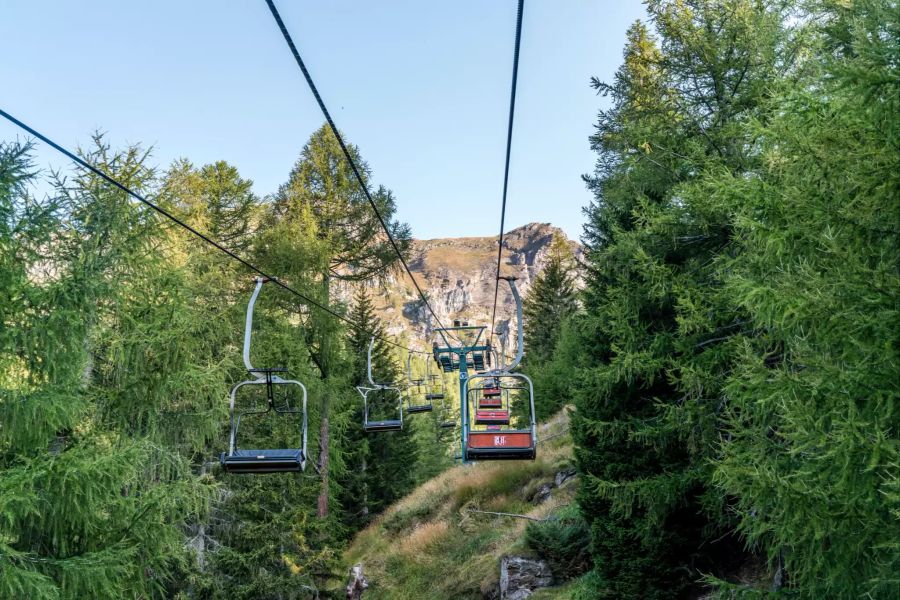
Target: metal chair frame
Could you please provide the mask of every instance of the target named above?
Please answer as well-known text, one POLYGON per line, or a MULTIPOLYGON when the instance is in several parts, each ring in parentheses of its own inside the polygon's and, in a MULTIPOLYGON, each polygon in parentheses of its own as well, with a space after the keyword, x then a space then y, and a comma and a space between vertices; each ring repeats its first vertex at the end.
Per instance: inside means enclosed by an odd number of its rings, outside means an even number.
POLYGON ((396 431, 402 430, 403 426, 403 406, 404 402, 401 388, 393 385, 378 383, 374 381, 372 373, 372 353, 375 341, 374 335, 370 340, 367 355, 367 376, 370 386, 357 386, 356 388, 362 397, 364 405, 364 416, 363 427, 366 432, 373 432, 396 431), (385 392, 395 392, 398 397, 398 407, 399 419, 391 420, 371 421, 369 418, 369 394, 380 391, 385 392))
MULTIPOLYGON (((253 314, 255 304, 263 285, 268 280, 264 278, 256 278, 256 286, 251 296, 246 314, 243 350, 243 362, 253 379, 240 382, 233 387, 230 393, 229 409, 230 417, 230 431, 228 452, 221 455, 220 460, 227 470, 238 472, 280 472, 304 470, 307 462, 308 415, 307 408, 307 388, 297 380, 284 379, 274 373, 287 372, 282 368, 254 368, 250 360, 253 314), (260 461, 258 469, 249 467, 245 470, 238 467, 229 468, 235 460, 252 459, 252 456, 239 456, 235 453, 240 451, 237 443, 237 439, 241 421, 244 416, 266 414, 270 412, 286 415, 298 414, 302 415, 300 430, 300 448, 284 449, 299 452, 295 465, 289 460, 267 467, 260 461), (236 411, 236 399, 238 391, 244 386, 266 385, 266 409, 260 410, 236 411), (302 393, 302 409, 281 409, 276 406, 274 388, 278 385, 298 386, 302 393)), ((273 451, 260 449, 256 460, 263 461, 273 456, 265 454, 273 451)))

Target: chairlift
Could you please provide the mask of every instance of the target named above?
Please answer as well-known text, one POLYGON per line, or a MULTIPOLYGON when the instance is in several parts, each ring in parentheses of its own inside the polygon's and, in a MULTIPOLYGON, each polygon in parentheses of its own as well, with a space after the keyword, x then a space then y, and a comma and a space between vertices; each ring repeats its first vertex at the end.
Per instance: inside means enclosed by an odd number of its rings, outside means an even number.
POLYGON ((403 429, 403 394, 399 387, 375 382, 372 375, 372 353, 375 341, 374 335, 370 341, 367 356, 367 375, 370 386, 357 386, 357 391, 361 394, 364 405, 364 416, 363 427, 365 432, 378 432, 399 431, 403 429), (388 406, 396 406, 398 419, 372 419, 370 414, 373 406, 377 408, 388 406))
POLYGON ((510 421, 510 393, 521 388, 502 386, 498 378, 485 377, 480 386, 476 383, 473 387, 470 383, 467 387, 467 394, 470 406, 474 409, 474 421, 476 425, 508 425, 510 421), (492 397, 486 397, 485 390, 490 390, 492 397))
POLYGON ((228 452, 220 454, 220 461, 225 471, 230 473, 253 474, 288 472, 298 472, 305 469, 307 457, 307 390, 303 384, 295 380, 284 379, 279 374, 287 371, 283 368, 254 368, 250 361, 250 352, 254 306, 263 285, 269 279, 257 278, 256 285, 249 302, 246 316, 243 349, 243 361, 252 378, 248 380, 240 382, 232 388, 230 395, 230 432, 228 452), (264 415, 271 412, 280 415, 301 415, 299 442, 298 447, 277 449, 243 449, 238 446, 238 432, 243 416, 264 415), (238 391, 247 386, 265 386, 266 404, 264 409, 237 411, 235 407, 238 391), (280 386, 298 386, 302 393, 302 409, 293 409, 286 400, 284 407, 280 407, 276 401, 276 389, 280 386))
POLYGON ((426 360, 426 370, 422 384, 425 388, 425 392, 424 396, 426 400, 432 402, 436 401, 439 402, 439 414, 437 424, 439 430, 455 429, 457 422, 452 416, 449 405, 446 401, 446 393, 444 381, 441 374, 435 374, 431 372, 431 361, 426 360))
POLYGON ((431 365, 430 361, 426 361, 426 367, 425 382, 427 386, 427 390, 425 396, 425 400, 444 400, 446 393, 443 377, 439 374, 435 374, 431 373, 431 365))
MULTIPOLYGON (((516 303, 518 324, 517 353, 513 362, 505 366, 498 364, 495 370, 473 375, 464 381, 462 388, 464 396, 462 421, 463 431, 463 460, 519 460, 535 458, 537 442, 533 384, 526 375, 512 372, 519 364, 523 356, 522 303, 513 277, 506 277, 516 303), (492 423, 486 414, 478 415, 477 403, 484 401, 484 389, 489 389, 492 396, 499 388, 502 412, 505 404, 506 422, 498 418, 492 423), (520 401, 527 400, 529 411, 529 428, 510 428, 510 400, 520 401), (485 429, 475 429, 476 425, 485 429)), ((482 413, 491 412, 483 408, 482 413)))
POLYGON ((428 397, 427 378, 413 379, 411 365, 412 353, 410 352, 407 359, 407 376, 408 380, 407 411, 409 414, 413 414, 433 411, 433 406, 431 399, 428 397), (413 397, 423 397, 425 402, 418 404, 413 404, 413 397))

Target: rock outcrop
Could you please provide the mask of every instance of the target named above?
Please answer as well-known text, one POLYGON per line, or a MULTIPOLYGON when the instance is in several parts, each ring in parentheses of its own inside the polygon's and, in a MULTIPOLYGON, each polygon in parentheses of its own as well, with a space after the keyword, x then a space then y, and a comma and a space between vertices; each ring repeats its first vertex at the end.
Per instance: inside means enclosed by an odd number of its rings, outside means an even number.
MULTIPOLYGON (((451 325, 454 319, 464 319, 473 324, 490 325, 496 273, 497 237, 465 237, 414 241, 408 260, 411 270, 443 325, 451 325)), ((397 335, 407 332, 412 341, 425 349, 424 340, 429 340, 436 325, 432 316, 419 298, 413 285, 405 275, 394 276, 372 288, 378 314, 383 319, 390 334, 397 335)), ((560 229, 549 224, 532 223, 507 232, 504 236, 501 274, 516 276, 518 289, 525 296, 533 281, 545 265, 549 247, 554 235, 564 235, 560 229)), ((502 282, 499 290, 496 331, 498 335, 515 334, 509 329, 515 318, 515 306, 507 285, 502 282)), ((353 292, 348 286, 338 292, 342 300, 349 301, 353 292)), ((570 242, 574 255, 580 258, 583 250, 576 242, 570 242)))
POLYGON ((500 584, 500 600, 523 600, 531 596, 536 589, 553 585, 553 574, 545 561, 513 556, 508 556, 501 559, 500 584))
POLYGON ((347 600, 361 600, 364 591, 368 586, 368 582, 363 573, 363 565, 359 563, 350 568, 350 579, 346 589, 346 596, 347 600))

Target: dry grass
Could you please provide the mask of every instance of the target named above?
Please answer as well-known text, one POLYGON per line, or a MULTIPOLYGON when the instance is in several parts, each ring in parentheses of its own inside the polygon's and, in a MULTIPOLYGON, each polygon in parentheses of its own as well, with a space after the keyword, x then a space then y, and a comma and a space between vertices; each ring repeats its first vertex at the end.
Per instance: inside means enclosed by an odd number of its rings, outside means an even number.
POLYGON ((535 506, 526 501, 527 491, 540 482, 552 480, 555 473, 571 465, 572 447, 568 432, 569 420, 565 410, 539 428, 539 440, 556 436, 539 446, 536 461, 485 463, 454 467, 425 483, 391 507, 365 530, 359 533, 345 556, 348 565, 363 561, 368 578, 375 583, 367 592, 372 600, 392 598, 436 598, 469 597, 495 584, 499 576, 499 557, 510 554, 529 554, 524 542, 524 531, 530 521, 520 518, 470 513, 471 508, 523 514, 536 519, 543 519, 564 505, 574 502, 575 484, 553 489, 551 501, 535 506))
MULTIPOLYGON (((494 255, 489 249, 471 249, 453 246, 430 248, 425 255, 425 262, 428 270, 436 271, 444 267, 456 272, 463 272, 467 273, 477 271, 479 265, 488 264, 494 255)), ((452 287, 456 282, 451 282, 452 287)))
POLYGON ((404 554, 411 555, 416 555, 426 550, 442 540, 448 534, 449 524, 445 521, 437 521, 435 522, 417 525, 413 530, 411 534, 401 541, 399 551, 404 554))

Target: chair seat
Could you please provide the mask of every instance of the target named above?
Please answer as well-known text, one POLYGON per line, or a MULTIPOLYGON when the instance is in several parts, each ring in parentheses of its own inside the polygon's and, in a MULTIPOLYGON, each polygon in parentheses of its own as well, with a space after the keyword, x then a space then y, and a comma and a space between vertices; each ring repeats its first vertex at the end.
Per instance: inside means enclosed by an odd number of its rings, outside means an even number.
POLYGON ((432 394, 426 394, 425 397, 426 400, 443 400, 444 398, 444 394, 440 393, 436 393, 432 394))
POLYGON ((530 447, 526 448, 467 448, 466 455, 467 460, 477 461, 496 460, 534 460, 536 456, 535 448, 530 447))
POLYGON ((501 424, 502 425, 508 424, 510 419, 508 410, 475 410, 475 423, 481 425, 501 424))
POLYGON ((503 404, 501 398, 483 398, 478 401, 478 409, 485 409, 500 408, 503 404))
POLYGON ((456 428, 455 427, 457 422, 453 421, 444 421, 440 423, 440 427, 444 429, 456 428))
POLYGON ((407 412, 411 414, 433 411, 433 404, 425 404, 423 405, 412 405, 407 407, 407 412))
POLYGON ((366 422, 364 427, 365 431, 370 432, 393 431, 398 431, 402 430, 402 420, 394 420, 372 421, 371 420, 366 422))
POLYGON ((305 459, 302 450, 298 449, 237 449, 232 455, 221 454, 220 461, 227 473, 265 473, 288 472, 298 472, 302 470, 305 459))

